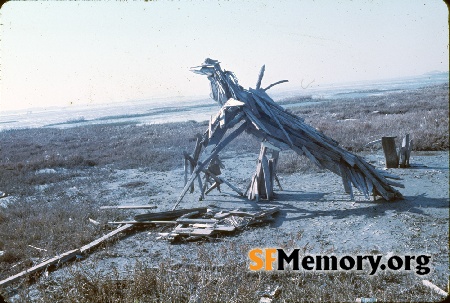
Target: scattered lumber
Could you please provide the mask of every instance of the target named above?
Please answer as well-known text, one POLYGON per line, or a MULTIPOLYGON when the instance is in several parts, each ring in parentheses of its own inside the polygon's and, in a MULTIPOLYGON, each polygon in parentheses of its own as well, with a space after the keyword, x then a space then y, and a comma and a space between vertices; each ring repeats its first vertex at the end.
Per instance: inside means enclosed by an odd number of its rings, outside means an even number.
MULTIPOLYGON (((115 222, 107 222, 110 224, 118 224, 122 225, 101 237, 79 248, 58 255, 17 274, 0 281, 0 286, 5 286, 26 276, 44 270, 48 270, 50 266, 58 265, 71 260, 88 252, 118 234, 131 229, 136 225, 151 224, 159 224, 176 225, 172 232, 160 234, 162 238, 172 241, 181 237, 187 240, 195 240, 200 238, 222 233, 230 233, 243 228, 249 225, 264 222, 270 222, 273 218, 272 216, 280 210, 279 206, 258 211, 250 212, 237 209, 229 212, 207 212, 207 208, 201 208, 185 209, 140 215, 136 216, 142 218, 157 218, 161 220, 142 220, 115 222), (240 222, 235 225, 230 223, 233 217, 239 218, 240 222), (207 218, 192 218, 200 215, 207 216, 207 218), (245 222, 241 219, 245 217, 245 222)), ((40 250, 42 249, 29 245, 32 247, 40 250)))
POLYGON ((207 208, 203 207, 200 208, 184 209, 168 211, 155 213, 139 214, 134 217, 136 221, 148 221, 161 220, 159 221, 165 220, 169 220, 177 218, 183 215, 188 214, 194 212, 205 213, 207 212, 207 208))
POLYGON ((213 218, 180 218, 175 221, 179 224, 170 233, 160 233, 161 238, 162 238, 172 241, 182 238, 186 240, 197 240, 201 238, 223 233, 235 232, 251 225, 270 222, 273 220, 273 215, 280 211, 280 207, 274 207, 262 210, 250 212, 237 209, 230 211, 222 211, 216 212, 212 211, 208 212, 208 216, 213 218))
MULTIPOLYGON (((260 139, 263 144, 269 144, 281 150, 290 149, 301 155, 306 155, 315 165, 329 170, 341 176, 345 191, 354 199, 353 187, 357 188, 368 200, 370 195, 381 196, 387 200, 403 199, 401 193, 392 187, 399 185, 388 181, 389 176, 384 175, 361 157, 351 153, 339 146, 338 142, 326 136, 311 126, 305 123, 303 119, 287 111, 271 99, 266 92, 273 86, 287 81, 285 80, 276 82, 262 89, 261 83, 264 75, 265 67, 261 69, 255 89, 244 89, 233 72, 222 70, 219 61, 207 58, 202 65, 192 68, 193 72, 207 76, 211 87, 211 96, 221 107, 218 113, 210 119, 208 128, 203 135, 197 136, 197 143, 192 157, 194 161, 185 161, 185 186, 172 209, 176 209, 188 190, 193 191, 193 185, 196 180, 201 184, 200 174, 205 172, 217 157, 222 149, 244 131, 251 134, 260 139), (230 133, 226 135, 229 129, 230 133)), ((277 154, 272 154, 272 162, 262 149, 259 156, 256 172, 253 176, 247 191, 247 198, 256 200, 265 195, 269 200, 273 195, 273 184, 275 180, 279 183, 276 173, 276 162, 277 154)), ((199 186, 202 199, 205 193, 204 186, 199 186)), ((393 155, 398 158, 396 151, 393 155)))
POLYGON ((115 206, 101 206, 100 209, 155 209, 158 207, 155 205, 119 205, 115 206))

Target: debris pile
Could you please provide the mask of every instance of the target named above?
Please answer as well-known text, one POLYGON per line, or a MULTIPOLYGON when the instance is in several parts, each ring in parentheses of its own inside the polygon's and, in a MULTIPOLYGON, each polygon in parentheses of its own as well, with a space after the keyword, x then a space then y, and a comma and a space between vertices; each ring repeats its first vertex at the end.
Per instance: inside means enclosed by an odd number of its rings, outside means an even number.
POLYGON ((272 216, 280 211, 280 207, 273 207, 256 211, 250 211, 239 209, 228 211, 214 209, 200 208, 176 210, 156 213, 141 214, 134 217, 136 221, 125 222, 128 224, 151 224, 158 225, 171 224, 176 226, 171 232, 161 233, 159 239, 165 239, 169 241, 176 241, 182 239, 188 241, 197 240, 203 238, 208 238, 214 235, 232 233, 243 229, 251 225, 270 222, 275 218, 272 216))
MULTIPOLYGON (((35 273, 42 271, 48 271, 57 267, 66 262, 76 259, 82 259, 91 251, 100 245, 118 236, 119 234, 131 231, 135 227, 141 225, 176 225, 172 232, 160 233, 158 239, 164 239, 172 242, 180 240, 191 241, 206 238, 220 234, 229 234, 246 228, 247 226, 270 222, 274 220, 274 216, 280 211, 280 207, 273 207, 256 211, 249 211, 241 209, 237 209, 229 211, 220 210, 216 208, 202 208, 181 209, 177 210, 140 214, 135 216, 135 221, 108 222, 109 225, 119 225, 118 227, 101 237, 85 245, 78 249, 71 250, 53 257, 17 274, 0 281, 0 286, 5 286, 18 280, 35 273)), ((145 205, 134 205, 130 206, 104 206, 100 209, 153 209, 157 206, 145 205)), ((89 218, 90 222, 97 225, 101 224, 98 222, 89 218)))

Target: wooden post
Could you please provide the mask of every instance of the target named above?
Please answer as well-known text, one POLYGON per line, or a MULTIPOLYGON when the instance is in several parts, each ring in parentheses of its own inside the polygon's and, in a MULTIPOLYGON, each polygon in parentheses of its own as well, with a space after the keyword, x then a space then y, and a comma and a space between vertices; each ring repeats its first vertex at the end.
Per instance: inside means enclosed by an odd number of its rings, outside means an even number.
POLYGON ((399 160, 396 149, 395 140, 396 137, 382 137, 382 145, 386 161, 386 168, 398 168, 399 164, 399 160))
POLYGON ((402 145, 402 146, 399 153, 400 168, 405 168, 410 166, 409 163, 410 154, 412 146, 412 141, 410 141, 410 136, 409 134, 405 134, 407 135, 403 138, 402 145))
POLYGON ((253 176, 247 189, 247 196, 249 200, 254 200, 254 199, 258 202, 260 198, 271 200, 274 195, 273 188, 275 179, 282 191, 282 189, 278 179, 276 175, 276 167, 279 155, 280 149, 279 149, 268 142, 262 142, 256 170, 253 176), (272 158, 269 159, 266 154, 269 149, 272 153, 272 158))

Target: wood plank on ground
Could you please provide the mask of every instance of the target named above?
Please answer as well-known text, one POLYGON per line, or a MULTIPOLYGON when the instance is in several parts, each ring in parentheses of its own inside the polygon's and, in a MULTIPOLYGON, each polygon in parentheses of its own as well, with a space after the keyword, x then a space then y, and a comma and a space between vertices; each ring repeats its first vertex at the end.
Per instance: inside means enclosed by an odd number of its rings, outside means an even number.
POLYGON ((106 223, 109 224, 114 225, 129 224, 178 224, 178 222, 176 221, 163 221, 154 220, 150 221, 110 221, 106 223))
POLYGON ((5 286, 17 280, 26 276, 45 269, 52 265, 65 262, 70 260, 76 257, 76 255, 80 254, 80 250, 79 249, 75 249, 56 256, 48 260, 30 268, 15 275, 7 278, 1 281, 0 282, 0 286, 5 286))
POLYGON ((155 209, 158 207, 154 205, 118 205, 116 206, 101 206, 100 209, 155 209))
POLYGON ((93 248, 99 245, 112 237, 117 234, 132 228, 133 226, 133 224, 126 224, 122 226, 121 226, 107 234, 96 240, 85 245, 80 248, 80 252, 83 253, 84 253, 93 248))
POLYGON ((144 221, 163 220, 169 220, 177 218, 185 214, 187 214, 196 211, 199 213, 204 213, 208 210, 207 209, 206 207, 201 207, 199 208, 183 209, 168 211, 153 213, 142 214, 136 215, 134 219, 137 221, 144 221))

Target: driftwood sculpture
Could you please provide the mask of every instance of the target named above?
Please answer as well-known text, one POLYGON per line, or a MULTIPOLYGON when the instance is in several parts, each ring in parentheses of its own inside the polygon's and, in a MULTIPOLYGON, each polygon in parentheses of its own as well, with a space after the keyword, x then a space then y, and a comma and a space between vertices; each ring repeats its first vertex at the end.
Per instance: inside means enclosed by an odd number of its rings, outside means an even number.
MULTIPOLYGON (((190 178, 186 178, 184 188, 173 208, 174 210, 197 178, 203 196, 204 192, 203 187, 199 174, 202 172, 208 175, 208 168, 212 160, 216 159, 219 153, 223 148, 240 134, 245 131, 282 150, 291 149, 300 155, 304 155, 319 167, 327 169, 342 177, 345 192, 354 200, 353 187, 357 188, 368 199, 369 195, 380 196, 389 201, 402 198, 402 194, 391 186, 404 187, 401 184, 388 179, 400 179, 384 171, 378 170, 368 163, 362 158, 340 147, 336 141, 326 136, 311 126, 305 123, 303 119, 285 110, 268 96, 266 91, 273 86, 288 81, 282 80, 270 85, 265 88, 260 88, 266 67, 262 66, 255 88, 244 89, 239 83, 233 72, 222 70, 218 61, 208 58, 202 65, 191 69, 196 73, 207 76, 211 86, 211 96, 221 107, 220 111, 210 122, 208 129, 199 140, 191 164, 190 178), (225 136, 229 129, 229 134, 225 136)), ((239 190, 235 189, 238 193, 243 194, 239 190)), ((220 181, 225 181, 222 177, 220 181)))

